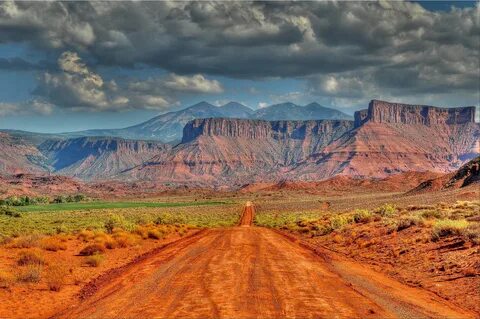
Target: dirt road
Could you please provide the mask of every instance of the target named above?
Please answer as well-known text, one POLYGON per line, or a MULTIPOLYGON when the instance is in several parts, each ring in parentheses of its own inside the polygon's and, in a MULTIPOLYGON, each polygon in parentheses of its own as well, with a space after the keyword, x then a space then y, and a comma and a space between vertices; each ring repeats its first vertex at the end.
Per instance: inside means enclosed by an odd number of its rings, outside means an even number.
POLYGON ((112 277, 98 283, 96 293, 58 316, 66 318, 171 318, 175 317, 190 318, 268 318, 291 317, 314 318, 380 318, 393 317, 410 318, 449 317, 453 318, 473 317, 434 295, 418 289, 407 287, 359 265, 350 264, 339 259, 322 258, 310 250, 269 229, 256 227, 244 227, 252 224, 254 207, 251 203, 245 208, 239 227, 207 230, 169 246, 152 256, 127 267, 112 277))

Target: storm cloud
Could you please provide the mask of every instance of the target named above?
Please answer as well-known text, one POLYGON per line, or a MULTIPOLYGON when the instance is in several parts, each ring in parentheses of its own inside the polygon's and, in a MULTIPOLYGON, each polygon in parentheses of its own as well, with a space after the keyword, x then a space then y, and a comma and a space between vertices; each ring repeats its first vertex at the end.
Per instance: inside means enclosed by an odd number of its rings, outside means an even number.
POLYGON ((99 66, 133 68, 140 66, 157 67, 171 73, 166 78, 132 82, 126 86, 128 97, 115 93, 113 84, 99 83, 94 73, 76 74, 64 69, 62 74, 44 76, 36 93, 45 96, 55 103, 70 105, 74 102, 86 107, 102 108, 132 106, 136 103, 145 103, 146 107, 171 103, 176 99, 165 92, 222 92, 222 84, 212 80, 207 80, 207 76, 222 76, 230 78, 267 80, 274 78, 292 78, 304 80, 306 85, 305 94, 332 98, 347 104, 363 103, 367 98, 453 94, 471 96, 473 100, 478 96, 480 48, 479 6, 442 12, 428 11, 416 3, 404 2, 205 2, 50 2, 46 3, 6 2, 0 4, 0 43, 25 42, 34 50, 49 52, 76 52, 99 66), (78 101, 69 101, 54 89, 56 84, 63 89, 71 85, 70 92, 78 101), (88 94, 76 92, 83 89, 92 91, 88 94))

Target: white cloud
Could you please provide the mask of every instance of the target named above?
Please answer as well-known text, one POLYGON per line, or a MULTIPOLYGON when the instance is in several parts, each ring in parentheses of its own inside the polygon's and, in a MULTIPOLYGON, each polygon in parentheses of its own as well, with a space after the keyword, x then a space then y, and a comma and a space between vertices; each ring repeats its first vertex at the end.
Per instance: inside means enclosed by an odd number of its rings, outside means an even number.
POLYGON ((105 81, 102 76, 89 68, 76 52, 66 51, 58 59, 59 72, 46 72, 39 79, 39 84, 34 91, 35 95, 60 108, 75 110, 99 111, 108 110, 145 109, 164 109, 178 104, 178 99, 181 95, 198 93, 213 94, 223 92, 223 88, 220 82, 216 80, 211 80, 202 75, 184 76, 173 74, 150 78, 145 80, 130 80, 120 85, 115 80, 105 81))
POLYGON ((219 93, 223 92, 223 88, 221 84, 216 80, 210 80, 206 79, 203 75, 199 74, 194 75, 190 77, 188 76, 182 76, 174 74, 170 74, 167 79, 163 80, 163 84, 166 88, 182 92, 207 93, 219 93))

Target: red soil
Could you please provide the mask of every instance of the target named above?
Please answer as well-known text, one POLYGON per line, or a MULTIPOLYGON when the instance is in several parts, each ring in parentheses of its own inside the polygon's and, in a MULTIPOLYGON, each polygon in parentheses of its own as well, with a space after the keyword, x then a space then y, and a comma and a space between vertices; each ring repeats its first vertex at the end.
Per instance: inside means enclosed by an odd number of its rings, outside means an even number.
MULTIPOLYGON (((58 318, 70 318, 165 317, 172 318, 177 317, 200 318, 211 317, 234 318, 272 317, 375 318, 405 317, 412 318, 474 318, 474 314, 460 309, 435 295, 424 290, 404 285, 368 268, 327 251, 314 251, 269 229, 254 227, 235 227, 230 228, 206 230, 138 260, 96 281, 91 296, 74 304, 69 309, 58 314, 58 318)), ((253 214, 253 206, 247 206, 244 212, 241 225, 248 224, 253 214)))

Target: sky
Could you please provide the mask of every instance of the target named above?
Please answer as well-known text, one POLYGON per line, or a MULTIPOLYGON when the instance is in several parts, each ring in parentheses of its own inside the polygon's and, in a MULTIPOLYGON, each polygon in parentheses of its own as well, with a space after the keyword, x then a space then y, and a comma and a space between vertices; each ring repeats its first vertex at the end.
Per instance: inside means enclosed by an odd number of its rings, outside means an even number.
POLYGON ((0 2, 0 127, 40 132, 62 132, 98 128, 117 128, 136 124, 159 114, 184 108, 201 101, 219 105, 235 100, 255 109, 287 101, 302 105, 314 102, 351 114, 356 110, 365 108, 371 99, 436 106, 478 106, 480 98, 480 8, 475 1, 450 2, 446 1, 390 1, 368 2, 343 1, 293 2, 87 2, 0 2))

